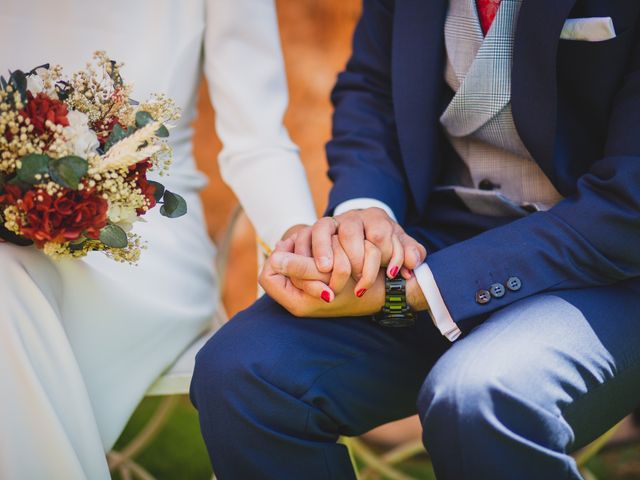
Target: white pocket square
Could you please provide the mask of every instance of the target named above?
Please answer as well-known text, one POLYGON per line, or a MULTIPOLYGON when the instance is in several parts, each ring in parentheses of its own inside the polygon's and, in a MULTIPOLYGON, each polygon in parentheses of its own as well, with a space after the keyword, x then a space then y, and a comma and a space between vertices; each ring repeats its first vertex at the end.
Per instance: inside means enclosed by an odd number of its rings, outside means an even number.
POLYGON ((616 37, 614 25, 611 17, 596 17, 592 18, 578 18, 566 20, 560 36, 561 39, 569 40, 588 41, 595 42, 608 40, 616 37))

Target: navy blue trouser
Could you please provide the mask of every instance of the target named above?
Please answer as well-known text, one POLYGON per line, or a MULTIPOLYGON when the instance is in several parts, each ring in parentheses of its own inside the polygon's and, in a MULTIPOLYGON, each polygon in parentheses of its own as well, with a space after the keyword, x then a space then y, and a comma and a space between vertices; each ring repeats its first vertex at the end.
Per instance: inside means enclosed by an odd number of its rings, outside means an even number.
POLYGON ((640 398, 640 291, 629 282, 611 286, 533 296, 500 310, 454 344, 448 345, 424 314, 413 329, 384 329, 363 318, 318 319, 294 318, 266 296, 231 320, 208 343, 198 355, 191 391, 192 400, 199 410, 202 430, 217 477, 223 480, 292 479, 354 479, 346 448, 335 442, 340 435, 358 435, 378 425, 419 412, 423 423, 425 442, 440 480, 579 479, 579 474, 569 453, 597 437, 632 410, 640 398))

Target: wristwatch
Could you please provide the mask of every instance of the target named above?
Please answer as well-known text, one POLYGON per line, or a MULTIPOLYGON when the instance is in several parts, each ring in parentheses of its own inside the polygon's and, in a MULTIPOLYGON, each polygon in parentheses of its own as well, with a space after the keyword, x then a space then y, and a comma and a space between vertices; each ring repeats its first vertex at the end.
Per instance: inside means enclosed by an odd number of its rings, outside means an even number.
POLYGON ((401 277, 390 279, 385 276, 385 303, 381 311, 371 317, 373 321, 384 327, 409 327, 415 325, 415 315, 408 304, 406 298, 406 280, 401 277))

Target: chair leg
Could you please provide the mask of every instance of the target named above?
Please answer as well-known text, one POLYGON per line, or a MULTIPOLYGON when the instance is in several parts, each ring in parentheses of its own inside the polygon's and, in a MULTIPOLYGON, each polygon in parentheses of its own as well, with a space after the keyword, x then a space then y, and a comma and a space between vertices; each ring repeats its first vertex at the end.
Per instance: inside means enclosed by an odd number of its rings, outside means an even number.
POLYGON ((580 469, 582 467, 601 450, 615 433, 622 423, 621 421, 594 441, 576 453, 574 456, 577 465, 580 469))
POLYGON ((111 473, 117 470, 122 466, 126 465, 135 474, 140 478, 147 480, 154 479, 144 469, 135 463, 134 459, 155 437, 165 424, 178 401, 178 396, 168 396, 162 400, 150 419, 145 426, 120 452, 116 451, 109 452, 108 456, 108 462, 111 473))
POLYGON ((386 462, 381 458, 361 440, 353 437, 343 437, 342 442, 347 446, 354 457, 361 460, 367 467, 363 474, 362 479, 365 475, 370 475, 374 472, 379 473, 383 475, 390 480, 413 480, 413 479, 395 468, 386 462))

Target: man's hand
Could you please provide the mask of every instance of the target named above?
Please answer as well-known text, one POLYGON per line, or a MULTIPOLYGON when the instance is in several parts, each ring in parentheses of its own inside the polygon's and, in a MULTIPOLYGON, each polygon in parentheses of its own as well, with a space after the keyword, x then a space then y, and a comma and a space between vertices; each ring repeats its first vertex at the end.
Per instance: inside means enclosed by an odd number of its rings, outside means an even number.
POLYGON ((424 247, 404 232, 402 228, 381 209, 371 208, 363 210, 352 210, 336 217, 324 217, 311 227, 298 229, 292 237, 295 244, 295 253, 306 256, 313 256, 318 270, 324 273, 332 273, 332 285, 336 293, 343 290, 339 287, 346 285, 345 274, 355 279, 356 283, 353 287, 354 294, 360 297, 371 287, 380 267, 386 267, 386 273, 392 279, 400 273, 406 280, 411 277, 411 271, 423 262, 426 256, 426 251, 424 247))

